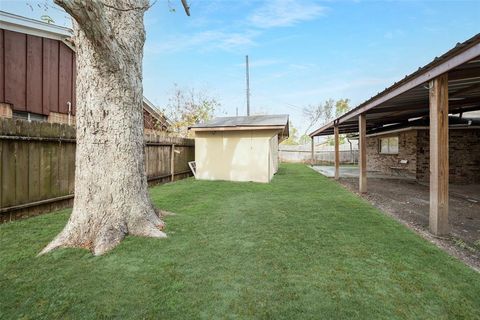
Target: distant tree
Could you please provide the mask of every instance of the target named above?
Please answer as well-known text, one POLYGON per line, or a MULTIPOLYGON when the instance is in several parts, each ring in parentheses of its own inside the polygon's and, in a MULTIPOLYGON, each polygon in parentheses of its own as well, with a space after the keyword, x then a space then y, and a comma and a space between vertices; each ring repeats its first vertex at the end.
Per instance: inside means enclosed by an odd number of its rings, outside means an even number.
POLYGON ((171 125, 169 129, 172 134, 183 137, 189 136, 188 127, 203 122, 210 120, 221 105, 216 98, 212 97, 205 91, 199 91, 192 88, 182 88, 175 84, 173 90, 173 94, 169 99, 169 103, 163 111, 171 123, 171 125))
POLYGON ((309 143, 311 139, 308 135, 304 134, 303 133, 300 137, 298 129, 290 122, 289 127, 289 138, 285 139, 282 143, 282 144, 287 145, 303 145, 309 143))
POLYGON ((309 135, 307 134, 302 134, 304 135, 300 136, 298 140, 299 144, 303 145, 309 143, 310 143, 311 139, 309 135))
POLYGON ((282 142, 282 144, 287 145, 298 145, 299 143, 298 129, 294 127, 293 123, 291 121, 289 124, 289 137, 282 142))
POLYGON ((323 103, 316 105, 310 105, 304 108, 303 109, 303 115, 307 122, 307 126, 304 135, 308 134, 313 127, 322 125, 327 123, 331 121, 335 118, 340 116, 349 110, 350 110, 349 99, 341 99, 336 101, 332 99, 328 99, 323 103))
POLYGON ((337 100, 335 104, 335 117, 339 117, 350 110, 350 105, 349 107, 350 100, 348 99, 339 99, 341 100, 337 100))

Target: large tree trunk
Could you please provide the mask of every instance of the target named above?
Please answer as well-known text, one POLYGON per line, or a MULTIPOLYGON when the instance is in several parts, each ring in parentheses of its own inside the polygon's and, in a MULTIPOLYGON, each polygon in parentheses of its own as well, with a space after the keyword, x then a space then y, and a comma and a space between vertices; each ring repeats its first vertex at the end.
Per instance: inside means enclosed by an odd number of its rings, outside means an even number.
POLYGON ((75 194, 73 211, 67 224, 63 230, 41 253, 47 252, 59 247, 77 247, 88 248, 96 255, 102 254, 116 246, 127 234, 140 236, 163 237, 167 236, 161 230, 164 224, 156 213, 149 199, 144 163, 142 63, 145 34, 143 22, 143 15, 148 6, 148 1, 109 0, 99 1, 77 0, 56 0, 74 19, 77 71, 77 132, 75 194))

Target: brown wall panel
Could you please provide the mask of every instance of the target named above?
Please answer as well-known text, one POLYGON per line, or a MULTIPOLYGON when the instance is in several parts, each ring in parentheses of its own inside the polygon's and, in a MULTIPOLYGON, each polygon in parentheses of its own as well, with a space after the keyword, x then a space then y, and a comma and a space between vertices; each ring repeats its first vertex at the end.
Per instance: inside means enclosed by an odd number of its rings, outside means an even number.
POLYGON ((72 71, 73 75, 72 80, 72 114, 75 115, 76 109, 76 56, 74 53, 72 56, 72 71))
POLYGON ((27 71, 26 88, 27 92, 26 96, 27 102, 26 100, 27 111, 38 114, 42 114, 42 65, 43 61, 42 57, 43 53, 42 46, 42 38, 34 36, 27 35, 27 71))
POLYGON ((4 92, 4 30, 0 28, 0 101, 3 102, 5 101, 4 92))
POLYGON ((26 111, 26 35, 20 33, 4 30, 4 41, 5 49, 4 47, 5 71, 5 102, 13 104, 13 110, 26 111))
POLYGON ((12 103, 14 110, 23 111, 47 115, 51 112, 68 113, 68 102, 72 103, 72 114, 75 114, 76 98, 75 86, 76 76, 75 52, 61 41, 39 37, 11 31, 0 29, 0 102, 12 103))
POLYGON ((58 41, 49 39, 43 38, 43 113, 48 115, 50 111, 54 112, 58 112, 59 106, 58 100, 59 96, 58 85, 59 75, 58 77, 59 54, 59 45, 58 41))
POLYGON ((68 113, 68 104, 66 103, 72 102, 72 83, 73 75, 72 68, 73 54, 72 50, 63 43, 60 43, 59 58, 59 113, 68 113))

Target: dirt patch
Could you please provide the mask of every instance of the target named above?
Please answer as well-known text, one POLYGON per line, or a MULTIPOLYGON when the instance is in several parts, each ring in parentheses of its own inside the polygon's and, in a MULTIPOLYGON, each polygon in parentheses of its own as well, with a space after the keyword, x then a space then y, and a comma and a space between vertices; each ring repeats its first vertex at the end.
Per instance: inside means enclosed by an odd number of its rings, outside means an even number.
MULTIPOLYGON (((429 187, 410 180, 368 178, 368 194, 360 195, 381 210, 417 232, 423 237, 463 261, 468 265, 480 272, 480 202, 477 197, 467 193, 458 192, 461 188, 451 187, 456 192, 450 192, 449 209, 449 216, 451 231, 449 237, 438 238, 428 232, 429 214, 429 187)), ((358 178, 342 178, 338 181, 351 191, 358 194, 358 178)))

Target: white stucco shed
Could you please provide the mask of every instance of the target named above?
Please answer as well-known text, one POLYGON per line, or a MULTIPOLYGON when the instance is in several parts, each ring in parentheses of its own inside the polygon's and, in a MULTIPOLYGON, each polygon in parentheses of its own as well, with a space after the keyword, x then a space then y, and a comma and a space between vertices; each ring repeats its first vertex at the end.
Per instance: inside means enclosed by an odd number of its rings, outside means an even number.
POLYGON ((288 137, 289 127, 288 115, 260 115, 258 116, 226 117, 218 117, 208 122, 196 125, 190 128, 195 134, 195 147, 196 179, 205 180, 250 181, 268 183, 278 169, 278 144, 288 137))

